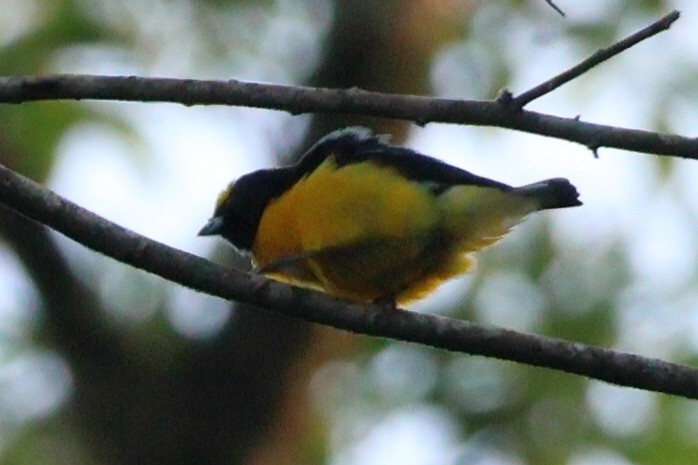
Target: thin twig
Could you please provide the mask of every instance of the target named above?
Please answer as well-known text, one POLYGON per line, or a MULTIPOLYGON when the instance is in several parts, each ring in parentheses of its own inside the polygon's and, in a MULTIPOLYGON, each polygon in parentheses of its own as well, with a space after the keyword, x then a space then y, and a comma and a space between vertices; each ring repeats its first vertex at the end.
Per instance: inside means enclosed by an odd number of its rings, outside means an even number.
POLYGON ((558 7, 553 1, 554 0, 545 0, 547 4, 551 7, 563 17, 565 17, 566 16, 563 10, 558 7))
POLYGON ((595 66, 624 51, 640 42, 668 29, 680 16, 679 10, 674 10, 663 18, 607 48, 598 50, 591 56, 577 65, 569 69, 547 81, 515 97, 510 101, 510 105, 516 108, 522 108, 532 101, 552 91, 583 74, 595 66))
POLYGON ((638 152, 698 159, 698 139, 647 131, 622 128, 583 122, 578 117, 564 118, 525 110, 515 111, 497 101, 470 101, 434 98, 419 96, 387 94, 351 89, 334 89, 249 83, 235 80, 223 81, 84 75, 56 75, 41 77, 0 77, 0 103, 18 103, 41 100, 82 99, 181 103, 186 105, 205 104, 221 104, 273 109, 295 114, 316 112, 347 113, 410 120, 422 124, 437 122, 501 127, 576 142, 588 147, 609 147, 638 152))
POLYGON ((353 332, 422 344, 441 349, 498 358, 577 374, 620 385, 698 399, 698 369, 686 366, 562 340, 543 337, 441 317, 386 309, 379 306, 362 306, 341 301, 324 294, 292 287, 265 279, 261 276, 223 267, 191 254, 177 250, 139 235, 80 207, 0 165, 0 202, 34 220, 50 227, 83 245, 113 258, 187 287, 226 299, 238 301, 309 322, 318 323, 353 332))

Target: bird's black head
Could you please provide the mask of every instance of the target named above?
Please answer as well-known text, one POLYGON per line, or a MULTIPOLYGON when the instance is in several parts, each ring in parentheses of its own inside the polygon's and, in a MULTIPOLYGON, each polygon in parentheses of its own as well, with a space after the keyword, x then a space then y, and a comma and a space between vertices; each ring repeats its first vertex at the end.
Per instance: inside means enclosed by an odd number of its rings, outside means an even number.
POLYGON ((218 197, 213 216, 199 233, 200 236, 213 235, 220 235, 229 241, 237 248, 241 250, 250 250, 254 240, 261 217, 268 203, 288 189, 290 182, 287 170, 281 169, 269 169, 256 171, 245 175, 229 185, 218 197))

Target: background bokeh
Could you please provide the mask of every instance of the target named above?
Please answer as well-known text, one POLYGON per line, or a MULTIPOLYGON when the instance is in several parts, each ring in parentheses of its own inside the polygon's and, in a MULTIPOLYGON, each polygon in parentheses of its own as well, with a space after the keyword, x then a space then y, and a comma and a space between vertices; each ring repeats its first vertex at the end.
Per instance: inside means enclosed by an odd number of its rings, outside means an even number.
MULTIPOLYGON (((198 294, 111 261, 0 207, 0 462, 10 464, 250 464, 553 465, 695 464, 698 459, 698 403, 614 386, 570 375, 351 334, 294 321, 198 294)), ((155 240, 236 266, 246 266, 225 243, 195 236, 210 214, 216 194, 232 179, 252 169, 290 162, 318 136, 341 125, 363 124, 394 135, 392 139, 476 173, 518 185, 557 175, 570 178, 581 192, 585 207, 541 214, 527 220, 497 246, 480 255, 478 272, 451 282, 412 309, 605 346, 685 363, 695 363, 698 352, 698 163, 601 148, 599 160, 580 145, 501 129, 432 124, 420 127, 403 122, 338 115, 292 115, 259 109, 106 102, 42 102, 0 107, 0 162, 46 185, 79 204, 155 240)), ((561 18, 542 0, 171 0, 0 0, 0 75, 88 73, 247 80, 343 87, 476 99, 493 99, 501 88, 522 92, 678 7, 683 17, 669 30, 602 65, 530 106, 538 111, 600 123, 693 135, 698 124, 698 3, 688 0, 556 0, 568 17, 561 18)))

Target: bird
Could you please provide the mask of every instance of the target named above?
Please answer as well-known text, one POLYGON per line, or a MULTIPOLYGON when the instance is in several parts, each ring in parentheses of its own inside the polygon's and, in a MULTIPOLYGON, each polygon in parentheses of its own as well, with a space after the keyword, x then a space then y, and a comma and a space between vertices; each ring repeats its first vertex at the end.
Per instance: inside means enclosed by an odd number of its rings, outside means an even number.
POLYGON ((217 199, 213 215, 199 232, 200 236, 218 235, 230 242, 238 251, 250 255, 255 270, 274 280, 322 291, 333 296, 357 303, 384 303, 396 307, 424 298, 446 280, 471 270, 475 264, 473 253, 493 244, 531 212, 583 205, 577 190, 566 178, 553 178, 518 187, 479 176, 408 148, 391 144, 387 135, 376 135, 365 127, 346 127, 327 134, 308 149, 297 163, 286 167, 263 169, 246 174, 229 184, 217 199))

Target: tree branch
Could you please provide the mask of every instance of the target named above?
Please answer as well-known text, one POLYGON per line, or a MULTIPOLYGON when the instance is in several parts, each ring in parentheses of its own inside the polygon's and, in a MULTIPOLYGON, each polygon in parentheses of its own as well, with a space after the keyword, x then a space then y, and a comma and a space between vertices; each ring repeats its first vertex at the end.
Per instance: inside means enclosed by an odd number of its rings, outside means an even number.
POLYGON ((509 104, 517 108, 522 108, 532 101, 552 91, 578 77, 597 65, 628 49, 642 41, 668 29, 680 16, 679 10, 674 10, 666 16, 609 47, 598 50, 591 56, 577 65, 508 101, 509 104))
POLYGON ((181 103, 186 105, 205 104, 220 104, 275 109, 295 114, 316 112, 357 114, 414 121, 419 125, 435 122, 501 127, 576 142, 595 150, 601 147, 614 148, 652 154, 698 159, 698 139, 675 135, 582 122, 577 118, 565 118, 516 108, 498 101, 469 101, 371 92, 358 89, 335 89, 250 83, 234 80, 226 81, 82 75, 56 75, 41 77, 0 77, 0 103, 18 103, 41 100, 81 99, 181 103))
POLYGON ((686 366, 557 339, 548 338, 446 318, 403 311, 386 310, 378 306, 362 306, 341 301, 321 293, 292 287, 266 279, 261 276, 223 267, 196 256, 151 240, 110 222, 78 206, 0 165, 0 202, 28 217, 52 228, 87 247, 120 261, 193 289, 306 321, 323 324, 353 332, 422 344, 441 349, 498 358, 577 374, 621 385, 698 399, 698 369, 686 366))
POLYGON ((556 5, 553 1, 554 0, 545 0, 545 2, 559 14, 563 17, 565 17, 566 16, 563 10, 556 5))

